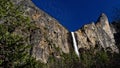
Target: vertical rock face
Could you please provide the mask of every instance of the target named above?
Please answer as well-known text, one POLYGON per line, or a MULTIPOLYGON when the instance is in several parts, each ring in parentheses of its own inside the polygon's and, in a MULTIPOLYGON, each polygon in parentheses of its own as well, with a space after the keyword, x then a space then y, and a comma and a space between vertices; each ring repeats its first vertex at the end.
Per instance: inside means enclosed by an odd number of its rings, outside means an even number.
POLYGON ((97 45, 103 47, 105 49, 107 48, 111 48, 113 52, 117 52, 118 53, 119 52, 118 49, 115 44, 115 40, 109 24, 107 16, 103 13, 102 13, 98 20, 96 24, 92 23, 93 24, 88 24, 83 27, 81 27, 83 28, 77 31, 76 32, 77 37, 78 41, 78 47, 81 48, 85 48, 89 49, 91 46, 94 47, 97 45))
POLYGON ((62 53, 69 53, 68 41, 67 37, 68 39, 68 31, 63 27, 53 18, 48 15, 39 9, 33 4, 31 0, 13 0, 14 4, 19 5, 20 5, 24 8, 22 10, 26 11, 25 12, 25 16, 26 14, 29 18, 30 16, 31 23, 34 23, 37 28, 31 32, 31 38, 30 42, 33 47, 31 51, 32 56, 36 58, 36 59, 41 61, 42 62, 46 63, 49 56, 49 55, 54 54, 55 57, 57 57, 62 53), (59 52, 57 48, 60 48, 60 50, 59 52))
MULTIPOLYGON (((61 57, 59 56, 63 53, 69 53, 70 50, 69 49, 72 44, 71 41, 72 40, 69 32, 57 22, 54 18, 50 17, 50 16, 39 9, 33 4, 31 0, 12 0, 14 4, 19 5, 20 5, 24 8, 20 10, 24 10, 25 14, 24 12, 25 16, 26 16, 30 17, 31 23, 31 24, 34 23, 36 27, 36 29, 32 31, 30 35, 31 35, 30 44, 33 46, 31 50, 31 55, 37 59, 35 60, 40 60, 42 62, 47 63, 48 58, 50 55, 54 55, 56 57, 61 57)), ((105 14, 101 14, 101 15, 96 23, 96 25, 94 22, 90 24, 85 25, 80 29, 77 31, 75 31, 76 38, 78 45, 79 50, 81 48, 90 49, 92 47, 100 46, 104 48, 104 49, 111 48, 112 50, 112 52, 119 52, 117 46, 115 44, 114 34, 118 32, 113 28, 117 27, 115 25, 111 28, 108 21, 107 16, 105 14)))

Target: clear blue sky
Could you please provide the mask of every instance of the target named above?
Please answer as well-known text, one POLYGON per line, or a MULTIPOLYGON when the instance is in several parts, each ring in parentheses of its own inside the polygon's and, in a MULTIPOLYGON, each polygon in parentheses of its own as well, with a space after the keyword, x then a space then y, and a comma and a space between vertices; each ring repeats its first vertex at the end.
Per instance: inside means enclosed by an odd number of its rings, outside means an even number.
POLYGON ((86 24, 94 21, 95 23, 101 13, 105 13, 108 17, 111 22, 112 20, 113 10, 116 8, 120 8, 120 0, 32 0, 36 6, 37 6, 44 11, 56 19, 66 28, 70 31, 74 31, 79 29, 82 26, 86 24))

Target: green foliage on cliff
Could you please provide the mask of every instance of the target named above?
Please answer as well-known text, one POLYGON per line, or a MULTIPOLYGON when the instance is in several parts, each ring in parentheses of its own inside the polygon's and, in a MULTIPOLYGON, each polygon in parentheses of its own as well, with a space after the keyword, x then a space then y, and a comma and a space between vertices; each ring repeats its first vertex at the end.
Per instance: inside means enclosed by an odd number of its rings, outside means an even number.
POLYGON ((31 46, 29 40, 30 42, 30 31, 35 28, 33 28, 34 25, 30 23, 30 21, 29 17, 25 16, 23 11, 21 11, 22 7, 20 6, 16 6, 10 1, 12 0, 0 0, 0 67, 5 68, 22 68, 20 67, 25 68, 37 68, 41 66, 39 62, 35 61, 35 59, 31 57, 29 53, 30 53, 31 46))
POLYGON ((67 54, 64 53, 59 56, 51 55, 48 60, 48 62, 45 66, 45 68, 77 68, 81 66, 80 63, 80 61, 78 57, 74 52, 73 50, 71 53, 67 54))
POLYGON ((102 50, 99 46, 99 48, 94 49, 96 48, 92 48, 89 50, 81 49, 80 53, 81 57, 80 56, 81 62, 84 68, 106 68, 108 66, 110 58, 109 57, 106 51, 102 50))

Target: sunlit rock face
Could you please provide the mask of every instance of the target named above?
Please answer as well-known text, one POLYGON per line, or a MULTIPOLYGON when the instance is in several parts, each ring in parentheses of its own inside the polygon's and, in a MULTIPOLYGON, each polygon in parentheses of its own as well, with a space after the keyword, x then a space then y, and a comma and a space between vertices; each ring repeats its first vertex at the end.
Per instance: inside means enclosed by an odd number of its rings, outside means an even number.
MULTIPOLYGON (((20 5, 24 8, 20 10, 24 10, 24 15, 30 17, 30 19, 31 23, 35 24, 36 29, 32 31, 31 30, 30 37, 30 43, 32 47, 32 49, 30 51, 31 55, 38 60, 44 63, 47 63, 47 61, 50 55, 52 55, 57 58, 61 58, 61 54, 64 53, 70 53, 72 45, 72 40, 70 32, 67 30, 62 26, 53 18, 38 8, 33 4, 31 0, 12 0, 16 5, 20 5)), ((105 14, 101 14, 101 15, 96 23, 93 22, 89 24, 87 24, 82 27, 77 31, 75 31, 75 38, 77 42, 78 47, 79 49, 81 48, 90 49, 92 47, 100 46, 104 48, 106 50, 107 48, 111 48, 111 52, 119 52, 117 46, 115 45, 116 43, 115 37, 119 37, 119 34, 116 33, 120 32, 118 29, 117 31, 117 26, 115 25, 110 26, 106 15, 105 14), (117 36, 114 35, 117 34, 117 36)))
POLYGON ((36 25, 37 29, 36 29, 31 32, 31 36, 30 43, 33 47, 31 51, 32 56, 44 63, 47 63, 47 58, 48 60, 49 55, 53 54, 55 57, 59 57, 61 54, 62 53, 69 53, 69 49, 68 45, 69 43, 67 42, 69 42, 67 38, 68 38, 68 31, 62 26, 53 18, 51 17, 47 14, 42 11, 33 4, 31 0, 13 0, 13 1, 16 5, 20 5, 24 8, 23 9, 21 9, 25 11, 25 15, 29 16, 32 24, 33 22, 36 25), (61 48, 60 49, 58 52, 57 48, 61 48))
POLYGON ((95 23, 97 24, 91 23, 92 24, 83 25, 85 26, 80 29, 81 30, 76 31, 77 38, 78 42, 78 47, 81 48, 85 48, 89 49, 91 46, 94 47, 97 45, 98 46, 100 46, 104 48, 104 49, 109 48, 111 48, 113 52, 117 52, 118 53, 119 52, 117 46, 116 47, 115 42, 114 35, 109 24, 107 16, 103 13, 102 13, 97 22, 95 23))

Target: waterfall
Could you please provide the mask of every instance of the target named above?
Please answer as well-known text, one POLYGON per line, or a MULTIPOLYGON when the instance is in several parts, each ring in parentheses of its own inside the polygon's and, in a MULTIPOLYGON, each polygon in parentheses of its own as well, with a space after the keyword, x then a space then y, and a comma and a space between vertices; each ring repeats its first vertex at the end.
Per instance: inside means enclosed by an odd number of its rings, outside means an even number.
POLYGON ((72 37, 73 41, 73 44, 75 52, 78 56, 79 58, 79 53, 76 41, 75 37, 74 32, 71 32, 72 37))

